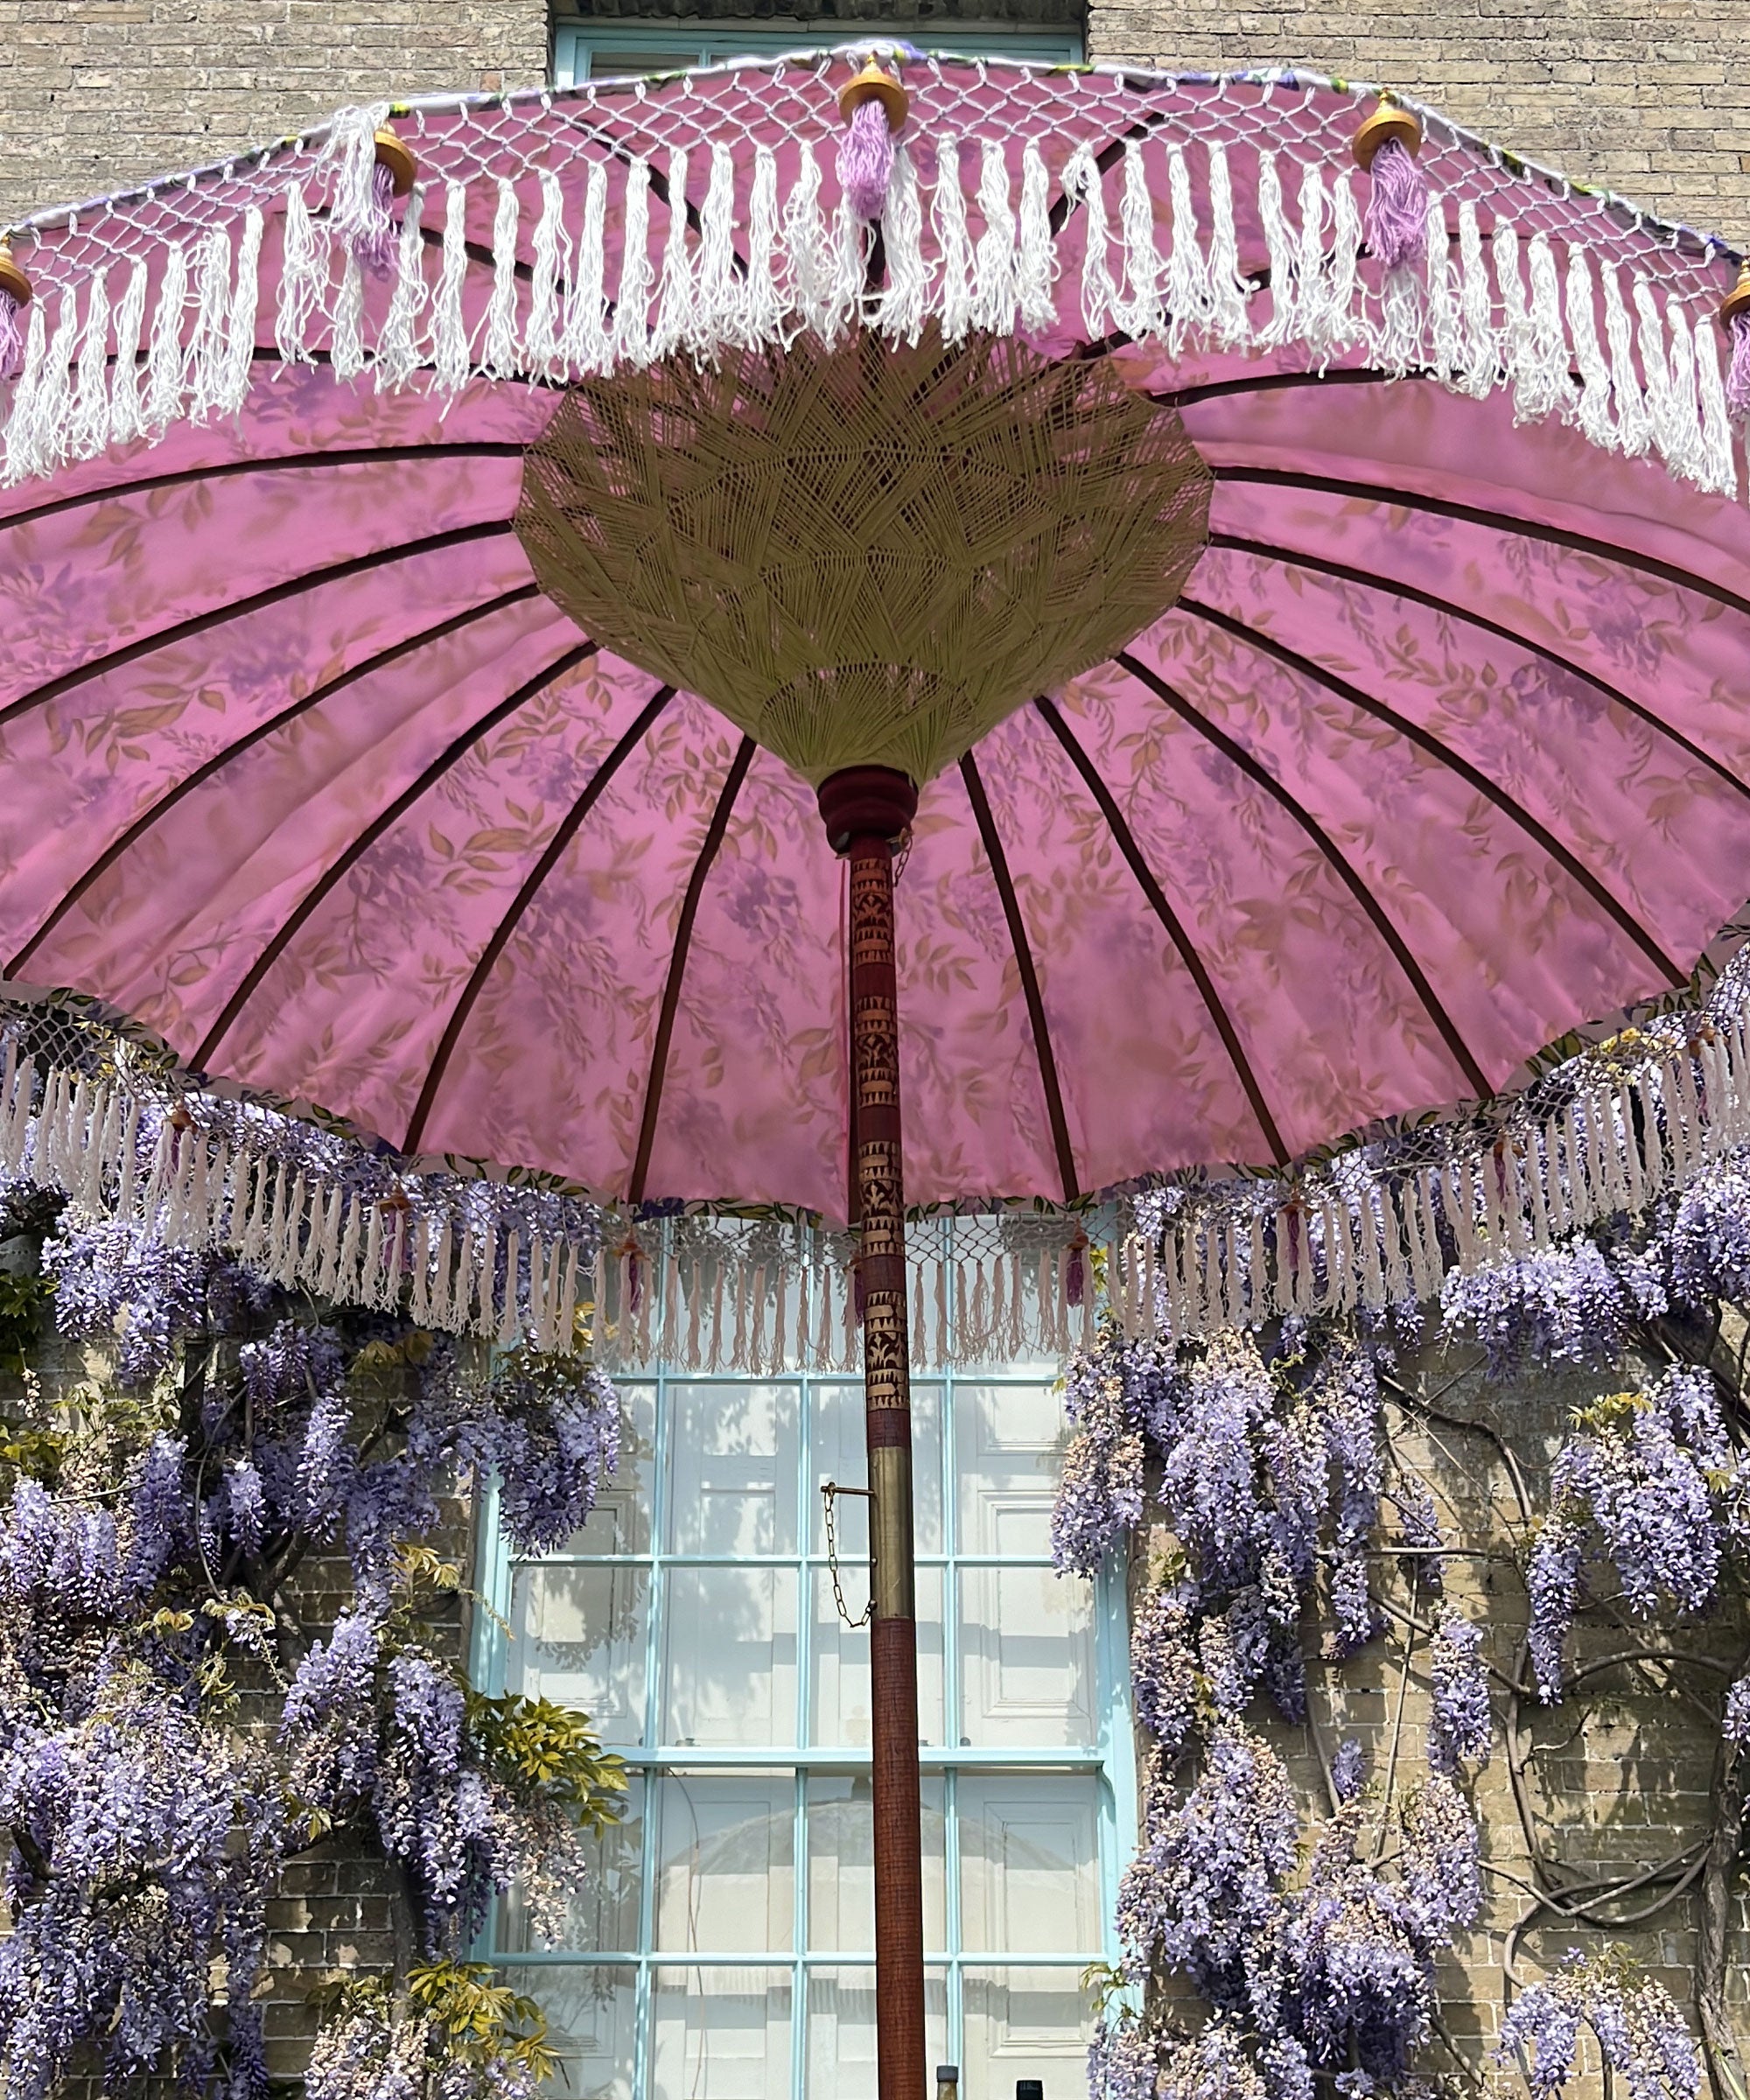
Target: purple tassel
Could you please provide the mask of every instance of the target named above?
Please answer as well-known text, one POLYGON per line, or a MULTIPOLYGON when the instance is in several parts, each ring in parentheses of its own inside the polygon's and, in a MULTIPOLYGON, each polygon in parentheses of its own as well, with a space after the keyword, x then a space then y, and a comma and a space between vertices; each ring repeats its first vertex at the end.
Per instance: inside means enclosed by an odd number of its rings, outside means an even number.
POLYGON ((24 347, 24 334, 22 323, 23 307, 10 293, 0 291, 0 382, 17 377, 23 366, 24 347))
POLYGON ((1070 1245, 1066 1274, 1066 1298, 1070 1307, 1080 1308, 1084 1303, 1086 1282, 1084 1256, 1088 1242, 1084 1235, 1078 1234, 1070 1245))
POLYGON ((1730 365, 1726 384, 1726 397, 1729 416, 1736 423, 1750 419, 1750 312, 1740 312, 1733 315, 1729 324, 1732 348, 1730 365))
POLYGON ((353 246, 361 263, 379 274, 387 273, 396 256, 396 229, 393 215, 396 194, 393 172, 380 160, 373 166, 369 206, 365 225, 354 237, 353 246))
POLYGON ((1365 221, 1367 245, 1388 271, 1421 263, 1425 255, 1428 190, 1415 158, 1399 138, 1388 138, 1375 154, 1370 166, 1371 191, 1365 221))
POLYGON ((884 105, 872 94, 855 107, 837 156, 837 172, 841 187, 855 215, 864 220, 878 220, 883 214, 893 163, 893 142, 884 105))

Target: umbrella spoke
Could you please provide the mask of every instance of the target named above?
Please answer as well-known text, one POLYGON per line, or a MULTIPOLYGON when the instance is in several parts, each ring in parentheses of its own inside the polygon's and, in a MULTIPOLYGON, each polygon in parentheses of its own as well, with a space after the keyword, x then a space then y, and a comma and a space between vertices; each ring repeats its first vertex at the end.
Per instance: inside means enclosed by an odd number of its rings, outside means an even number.
POLYGON ((1677 988, 1687 983, 1689 976, 1634 914, 1580 859, 1541 822, 1494 780, 1431 732, 1280 640, 1212 606, 1186 596, 1178 609, 1251 648, 1389 727, 1457 774, 1535 841, 1677 988))
POLYGON ((1152 691, 1276 802, 1308 836, 1353 895, 1403 971, 1474 1096, 1480 1098, 1493 1092, 1490 1082, 1408 945, 1362 878, 1317 819, 1259 761, 1138 658, 1125 650, 1113 661, 1152 691))
POLYGON ((1202 956, 1146 860, 1110 788, 1054 702, 1041 696, 1034 704, 1084 782, 1144 894, 1194 981, 1226 1050, 1274 1161, 1284 1166, 1291 1158, 1250 1061, 1202 956))
POLYGON ((960 770, 1003 907, 1029 1018, 1035 1054, 1057 1161, 1064 1204, 1074 1204, 1080 1193, 1058 1073, 1034 962, 1007 861, 978 769, 970 751, 960 760, 960 770))
POLYGON ((578 830, 624 761, 640 743, 676 694, 674 686, 660 685, 627 730, 594 772, 493 931, 451 1013, 429 1068, 401 1148, 409 1154, 416 1152, 452 1055, 480 995, 523 914, 577 835, 578 830))
POLYGON ((1376 574, 1320 556, 1253 540, 1238 534, 1211 530, 1208 545, 1331 577, 1362 588, 1415 604, 1533 654, 1564 675, 1584 682, 1655 731, 1743 796, 1750 799, 1750 785, 1722 761, 1701 748, 1671 723, 1585 667, 1578 665, 1553 648, 1489 618, 1401 579, 1376 574))
POLYGON ((153 494, 180 486, 207 486, 220 481, 288 471, 312 472, 338 467, 388 466, 453 458, 520 458, 524 447, 510 441, 473 440, 304 452, 232 460, 147 476, 131 481, 105 484, 0 518, 0 533, 38 523, 70 511, 153 494))
POLYGON ((308 692, 222 748, 189 774, 178 780, 135 819, 78 877, 5 967, 4 976, 16 977, 39 945, 88 892, 142 836, 185 798, 256 745, 354 684, 496 612, 538 597, 538 588, 531 583, 472 606, 384 649, 308 692))
MULTIPOLYGON (((1322 388, 1338 385, 1379 385, 1404 383, 1378 368, 1364 367, 1256 374, 1225 380, 1198 383, 1149 395, 1150 398, 1166 407, 1182 408, 1209 400, 1231 396, 1255 395, 1311 386, 1322 388)), ((1410 374, 1409 380, 1432 375, 1410 374)))
POLYGON ((1291 488, 1390 508, 1418 511, 1497 533, 1532 539, 1651 576, 1750 618, 1750 599, 1690 569, 1575 530, 1385 484, 1313 474, 1293 470, 1210 463, 1216 481, 1291 488))
POLYGON ((676 932, 652 1051, 650 1071, 626 1201, 634 1207, 642 1201, 665 1078, 668 1051, 694 925, 703 890, 723 840, 735 802, 757 747, 751 738, 743 737, 736 752, 690 874, 676 932))
POLYGON ((297 907, 266 944, 193 1055, 193 1068, 204 1068, 276 962, 325 900, 368 851, 427 791, 500 723, 596 653, 597 644, 588 640, 569 649, 536 676, 495 704, 456 738, 346 848, 305 892, 297 907))
POLYGON ((500 520, 450 529, 417 541, 402 542, 311 570, 144 636, 59 676, 0 707, 0 727, 77 688, 178 643, 323 587, 368 574, 413 556, 480 542, 509 535, 514 529, 508 520, 500 520))

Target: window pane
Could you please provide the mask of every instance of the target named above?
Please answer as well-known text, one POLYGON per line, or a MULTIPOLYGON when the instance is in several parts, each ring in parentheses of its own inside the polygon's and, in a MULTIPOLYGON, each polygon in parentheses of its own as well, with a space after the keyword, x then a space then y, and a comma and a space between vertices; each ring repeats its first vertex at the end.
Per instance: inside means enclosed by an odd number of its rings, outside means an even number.
POLYGON ((626 77, 668 73, 700 61, 700 48, 694 44, 680 49, 625 50, 610 52, 597 51, 589 54, 586 77, 594 79, 626 77))
POLYGON ((536 1998, 547 2017, 550 2041, 560 2056, 560 2067, 550 2090, 564 2093, 569 2100, 633 2100, 636 2017, 636 1971, 629 1967, 590 1968, 546 1965, 508 1969, 503 1978, 514 1991, 536 1998))
POLYGON ((648 1567, 582 1563, 530 1565, 517 1572, 513 1583, 506 1689, 579 1709, 587 1715, 605 1742, 620 1745, 641 1743, 644 1730, 647 1622, 651 1576, 648 1567))
POLYGON ((1049 1568, 973 1569, 960 1572, 962 1739, 976 1746, 1011 1745, 1044 1749, 1093 1745, 1098 1731, 1094 1711, 1096 1656, 1091 1585, 1060 1578, 1049 1568))
MULTIPOLYGON (((812 1550, 822 1554, 827 1550, 820 1484, 830 1479, 851 1486, 865 1486, 867 1474, 863 1389, 860 1383, 820 1382, 811 1390, 812 1550)), ((912 1386, 912 1415, 915 1550, 923 1555, 942 1551, 942 1389, 939 1384, 920 1381, 912 1386)), ((835 1518, 839 1553, 847 1561, 867 1561, 867 1502, 853 1495, 838 1501, 835 1518)))
POLYGON ((747 1952, 787 1950, 793 1942, 795 1779, 788 1774, 668 1774, 656 1782, 659 1819, 655 1947, 663 1951, 747 1952))
POLYGON ((1086 2085, 1086 2054, 1090 2026, 1088 2001, 1074 1968, 967 1970, 963 1978, 964 2061, 961 2090, 963 2100, 1009 2100, 1019 2078, 1040 2079, 1049 2100, 1082 2094, 1086 2085))
MULTIPOLYGON (((591 1864, 578 1885, 570 1892, 566 1930, 558 1942, 550 1942, 535 1930, 517 1887, 500 1901, 495 1938, 497 1948, 508 1953, 554 1948, 578 1953, 636 1952, 640 1948, 645 1781, 634 1774, 630 1776, 622 1818, 598 1835, 585 1835, 583 1842, 591 1864)), ((544 1972, 570 1975, 570 1970, 544 1972)))
POLYGON ((773 1554, 795 1551, 798 1390, 793 1384, 684 1383, 668 1386, 670 1495, 667 1550, 684 1554, 773 1554))
MULTIPOLYGON (((872 1967, 815 1970, 810 1971, 808 1990, 807 2100, 876 2100, 875 1976, 872 1967)), ((941 1971, 927 1971, 925 2004, 927 2091, 934 2092, 933 2067, 947 2056, 946 1985, 941 1971)))
MULTIPOLYGON (((865 1774, 816 1774, 808 1779, 807 1791, 809 1949, 831 1952, 873 1952, 872 1816, 870 1777, 865 1774)), ((928 1950, 946 1949, 943 1783, 940 1775, 925 1774, 921 1782, 924 1939, 928 1950)))
MULTIPOLYGON (((820 1746, 864 1747, 871 1740, 869 1628, 847 1627, 838 1614, 829 1571, 817 1568, 813 1577, 814 1612, 810 1695, 810 1741, 820 1746)), ((918 1614, 920 1737, 925 1744, 943 1743, 942 1571, 924 1568, 916 1574, 916 1607, 918 1614)), ((846 1606, 855 1618, 868 1602, 867 1564, 840 1570, 846 1606)))
POLYGON ((665 1689, 661 1732, 663 1741, 677 1745, 755 1746, 793 1744, 796 1740, 797 1575, 793 1568, 721 1567, 671 1569, 666 1576, 665 1689))
POLYGON ((1099 1914, 1098 1782, 1092 1774, 1051 1774, 982 1776, 962 1774, 957 1782, 963 1947, 970 1952, 1097 1954, 1103 1938, 1099 1914))
POLYGON ((650 1549, 650 1517, 653 1501, 655 1389, 650 1384, 620 1382, 618 1387, 623 1410, 619 1460, 585 1525, 568 1541, 562 1551, 578 1555, 647 1554, 650 1549))
POLYGON ((1049 1522, 1064 1443, 1061 1396, 1049 1385, 962 1383, 956 1390, 960 1550, 973 1554, 1045 1558, 1049 1556, 1049 1522))
POLYGON ((654 2100, 788 2100, 791 2089, 790 1977, 788 1970, 697 1968, 660 1970, 655 1977, 654 2100))

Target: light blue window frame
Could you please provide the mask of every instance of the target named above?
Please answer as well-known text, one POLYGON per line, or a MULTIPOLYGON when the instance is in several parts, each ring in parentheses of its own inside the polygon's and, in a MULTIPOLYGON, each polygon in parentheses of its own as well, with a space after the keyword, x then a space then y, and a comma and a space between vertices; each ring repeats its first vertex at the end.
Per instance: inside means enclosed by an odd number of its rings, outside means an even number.
POLYGON ((897 31, 885 31, 879 23, 806 22, 745 24, 676 21, 558 21, 553 33, 555 86, 569 88, 614 69, 613 61, 624 54, 670 53, 673 69, 750 56, 769 58, 789 52, 816 50, 890 33, 928 52, 975 58, 998 58, 1042 64, 1078 64, 1083 60, 1083 38, 1077 31, 1027 25, 943 24, 938 28, 913 24, 897 31))
MULTIPOLYGON (((519 1970, 635 1968, 637 1974, 633 2100, 650 2100, 654 2090, 653 2046, 656 1972, 700 1969, 790 1970, 791 2100, 803 2100, 807 2082, 809 1972, 871 1968, 872 1954, 810 1947, 807 1788, 810 1774, 867 1773, 867 1749, 810 1744, 814 1579, 828 1564, 810 1516, 819 1466, 811 1449, 816 1387, 844 1388, 846 1379, 786 1373, 776 1378, 672 1373, 661 1363, 635 1376, 637 1384, 654 1389, 654 1499, 647 1552, 591 1557, 592 1567, 622 1566, 648 1572, 643 1742, 615 1747, 631 1769, 645 1776, 639 1889, 640 1945, 635 1950, 561 1952, 498 1949, 489 1930, 480 1953, 519 1970), (794 1781, 794 1908, 790 1950, 766 1954, 656 1948, 655 1913, 660 1836, 655 1793, 663 1774, 792 1773, 794 1781), (794 1572, 798 1598, 794 1742, 716 1747, 662 1742, 661 1648, 668 1571, 760 1564, 794 1572), (767 1555, 717 1555, 668 1552, 674 1390, 700 1384, 720 1387, 783 1384, 797 1388, 799 1501, 795 1551, 767 1555)), ((959 1592, 963 1571, 1050 1567, 1048 1558, 961 1551, 956 1387, 1039 1390, 1050 1368, 918 1373, 942 1392, 942 1550, 918 1554, 920 1576, 941 1571, 944 1741, 920 1750, 926 1786, 939 1774, 943 1791, 946 1948, 927 1950, 927 1967, 946 1983, 946 2038, 949 2058, 963 2062, 966 1970, 1082 1970, 1091 1958, 1116 1959, 1115 1922, 1118 1880, 1137 1844, 1137 1778, 1130 1701, 1127 1608, 1122 1570, 1111 1565, 1094 1583, 1096 1741, 1068 1747, 962 1745, 959 1592), (962 1776, 1004 1773, 1093 1773, 1098 1784, 1098 1894, 1103 1946, 1065 1954, 966 1950, 962 1922, 957 1788, 962 1776)), ((474 1682, 493 1695, 505 1689, 514 1579, 518 1566, 501 1538, 495 1495, 489 1488, 482 1515, 480 1587, 487 1610, 477 1613, 472 1665, 474 1682)), ((863 1566, 847 1556, 845 1578, 854 1599, 863 1589, 863 1566)))

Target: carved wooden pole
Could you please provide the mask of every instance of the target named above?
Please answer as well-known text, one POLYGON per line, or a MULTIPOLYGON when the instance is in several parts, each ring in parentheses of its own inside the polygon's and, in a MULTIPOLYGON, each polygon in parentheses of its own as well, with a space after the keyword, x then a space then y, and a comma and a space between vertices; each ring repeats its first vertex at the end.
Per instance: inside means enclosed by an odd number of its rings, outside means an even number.
POLYGON ((872 1711, 878 2067, 879 2100, 923 2100, 925 2066, 920 1813, 908 1338, 893 903, 893 851, 916 810, 917 792, 906 776, 884 767, 856 767, 834 774, 818 790, 821 812, 834 849, 849 861, 849 984, 855 1166, 861 1229, 858 1270, 862 1292, 872 1559, 872 1711))

